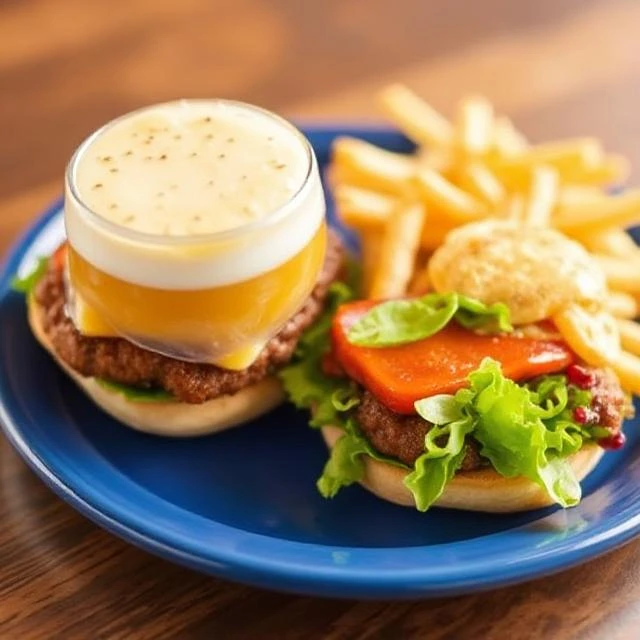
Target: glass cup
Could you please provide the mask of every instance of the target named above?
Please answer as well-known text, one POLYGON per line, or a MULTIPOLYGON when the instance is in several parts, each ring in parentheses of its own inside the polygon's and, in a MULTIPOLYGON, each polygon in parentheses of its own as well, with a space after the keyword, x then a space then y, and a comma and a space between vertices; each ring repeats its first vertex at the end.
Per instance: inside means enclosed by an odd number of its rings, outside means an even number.
MULTIPOLYGON (((322 269, 326 246, 325 202, 316 159, 309 143, 295 127, 278 116, 253 106, 227 101, 213 101, 271 121, 291 145, 299 145, 306 162, 304 178, 287 201, 262 217, 232 228, 207 234, 167 235, 136 230, 108 219, 88 206, 78 186, 78 170, 91 146, 114 125, 141 112, 126 115, 98 130, 79 146, 66 171, 64 215, 69 246, 67 263, 68 313, 81 332, 90 335, 119 336, 143 348, 180 360, 209 363, 232 369, 242 369, 252 363, 265 345, 301 307, 311 292, 322 269)), ((130 189, 136 189, 136 183, 132 175, 130 189)), ((206 107, 206 102, 198 102, 198 108, 206 107)), ((174 215, 181 215, 179 203, 174 215)))

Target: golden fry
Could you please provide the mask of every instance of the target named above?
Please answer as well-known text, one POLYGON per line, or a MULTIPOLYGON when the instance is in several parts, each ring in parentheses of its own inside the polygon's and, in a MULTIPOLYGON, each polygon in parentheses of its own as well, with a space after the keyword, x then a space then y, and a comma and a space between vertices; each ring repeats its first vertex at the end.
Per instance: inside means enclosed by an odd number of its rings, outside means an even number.
POLYGON ((333 193, 336 205, 336 211, 339 218, 346 226, 359 230, 365 229, 370 227, 381 228, 391 215, 398 201, 397 199, 383 194, 349 185, 339 184, 334 189, 333 193))
POLYGON ((346 183, 361 187, 392 194, 400 194, 404 189, 408 180, 415 174, 415 162, 411 157, 382 149, 364 141, 347 137, 340 137, 333 144, 334 178, 341 183, 346 183))
POLYGON ((457 226, 446 220, 439 219, 435 216, 429 215, 426 219, 422 231, 420 242, 421 248, 428 251, 432 251, 439 247, 444 242, 446 235, 457 226))
POLYGON ((636 394, 640 394, 640 358, 633 354, 626 351, 621 351, 614 360, 609 363, 619 378, 621 386, 627 391, 636 394))
POLYGON ((499 117, 495 119, 493 135, 493 147, 499 156, 507 157, 520 154, 529 146, 526 139, 514 126, 512 121, 506 117, 499 117))
POLYGON ((409 138, 419 145, 450 146, 453 139, 453 129, 449 121, 432 107, 404 85, 394 84, 384 89, 379 95, 379 102, 383 111, 398 127, 409 138))
POLYGON ((640 356, 640 325, 632 320, 618 319, 618 325, 622 347, 629 352, 640 356))
POLYGON ((419 148, 416 154, 416 159, 419 166, 427 167, 444 175, 448 176, 451 171, 453 163, 453 154, 449 149, 443 148, 419 148))
POLYGON ((504 181, 509 188, 523 190, 527 188, 530 177, 531 167, 538 165, 547 165, 556 169, 561 183, 572 182, 593 182, 599 169, 606 161, 601 145, 597 140, 591 138, 581 139, 556 141, 530 147, 521 153, 510 157, 488 157, 488 162, 499 178, 504 181))
POLYGON ((485 165, 479 162, 472 162, 464 164, 457 177, 459 186, 477 198, 493 208, 497 207, 501 204, 505 197, 505 191, 504 187, 489 168, 485 165))
POLYGON ((580 204, 564 202, 560 200, 554 221, 554 225, 562 231, 576 230, 582 235, 613 227, 622 227, 631 225, 640 221, 640 189, 636 188, 616 196, 609 196, 605 195, 580 204))
POLYGON ((638 316, 638 303, 635 297, 627 293, 618 291, 610 292, 605 304, 606 308, 611 314, 617 318, 626 319, 632 319, 638 316))
POLYGON ((374 276, 380 261, 383 233, 382 228, 378 229, 370 228, 360 232, 360 245, 362 261, 362 295, 369 298, 369 293, 373 282, 374 276))
POLYGON ((465 153, 473 156, 485 154, 489 149, 493 141, 493 122, 494 118, 493 107, 487 99, 481 96, 471 96, 462 100, 459 107, 457 126, 457 138, 459 149, 465 153))
POLYGON ((629 176, 630 172, 630 162, 625 158, 616 154, 610 154, 605 157, 598 164, 587 166, 576 166, 573 173, 568 168, 564 175, 564 179, 575 183, 589 185, 599 185, 605 187, 609 187, 613 185, 619 185, 625 182, 629 176))
POLYGON ((575 170, 576 166, 589 167, 595 167, 601 164, 604 157, 604 153, 600 141, 594 138, 580 138, 574 139, 559 140, 540 144, 529 148, 523 155, 532 164, 548 164, 555 167, 560 171, 564 168, 568 171, 575 170))
POLYGON ((525 224, 532 226, 545 226, 549 224, 556 204, 558 192, 558 174, 556 170, 547 166, 542 165, 534 168, 532 174, 531 185, 527 200, 525 204, 523 217, 525 224))
POLYGON ((575 235, 585 246, 591 252, 612 256, 626 258, 640 259, 640 249, 629 234, 622 229, 612 228, 596 232, 587 233, 582 235, 579 233, 579 229, 575 229, 575 235))
POLYGON ((413 278, 409 286, 408 291, 411 295, 417 295, 415 296, 423 295, 429 291, 430 287, 429 275, 427 266, 424 265, 414 273, 413 278))
POLYGON ((425 210, 422 204, 402 202, 385 225, 378 263, 374 275, 369 297, 375 299, 381 299, 401 296, 405 293, 412 274, 419 246, 420 238, 425 218, 425 210))
POLYGON ((590 365, 597 366, 603 366, 615 359, 620 352, 620 337, 616 321, 609 313, 602 311, 593 313, 575 304, 569 306, 554 316, 553 321, 566 342, 577 355, 590 365))
POLYGON ((604 271, 609 288, 629 293, 640 294, 640 260, 598 255, 594 256, 604 271))
POLYGON ((428 168, 420 168, 415 177, 414 182, 418 195, 423 198, 427 207, 440 211, 453 221, 461 224, 477 220, 487 215, 488 211, 486 205, 464 191, 436 172, 428 168))
POLYGON ((518 193, 512 195, 509 199, 505 209, 505 217, 509 220, 523 222, 525 215, 525 201, 523 195, 518 193))

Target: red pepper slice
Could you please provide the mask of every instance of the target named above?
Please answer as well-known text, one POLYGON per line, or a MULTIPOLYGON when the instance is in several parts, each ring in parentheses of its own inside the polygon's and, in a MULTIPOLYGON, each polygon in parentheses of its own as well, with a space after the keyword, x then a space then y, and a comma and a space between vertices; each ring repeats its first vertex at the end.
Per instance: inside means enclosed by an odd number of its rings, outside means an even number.
POLYGON ((347 338, 348 329, 378 302, 366 300, 342 305, 333 320, 332 339, 335 356, 347 374, 371 392, 383 404, 397 413, 406 414, 415 413, 414 404, 417 400, 439 394, 450 394, 466 386, 468 374, 477 369, 486 356, 501 362, 504 375, 514 381, 518 381, 563 370, 575 360, 575 355, 563 341, 527 338, 508 334, 494 335, 481 335, 462 327, 453 321, 445 329, 426 339, 402 346, 378 348, 364 347, 351 344, 347 338))

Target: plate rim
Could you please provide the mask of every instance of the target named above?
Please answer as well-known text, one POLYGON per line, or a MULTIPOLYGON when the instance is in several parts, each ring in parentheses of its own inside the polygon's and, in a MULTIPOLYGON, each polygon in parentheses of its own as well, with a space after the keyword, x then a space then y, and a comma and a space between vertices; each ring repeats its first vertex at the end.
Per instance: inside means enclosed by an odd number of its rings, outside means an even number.
MULTIPOLYGON (((28 436, 7 409, 3 391, 0 406, 0 425, 9 441, 31 468, 56 494, 89 519, 110 532, 147 551, 182 565, 214 575, 263 587, 313 595, 373 598, 409 598, 450 595, 494 588, 552 574, 591 559, 627 542, 640 532, 640 505, 620 513, 614 518, 595 525, 586 537, 578 531, 569 544, 549 545, 546 550, 520 557, 504 556, 502 566, 496 565, 499 555, 477 561, 473 566, 455 566, 433 571, 429 565, 415 567, 413 571, 372 571, 328 564, 322 569, 298 563, 274 565, 269 558, 248 554, 222 554, 218 557, 201 555, 193 552, 169 536, 151 535, 143 522, 137 527, 116 518, 112 508, 84 496, 34 452, 28 441, 28 436)), ((63 198, 59 198, 18 237, 7 253, 0 270, 0 300, 11 294, 8 290, 11 278, 28 250, 47 224, 60 213, 63 198)), ((349 123, 303 123, 303 132, 331 137, 349 130, 352 135, 383 133, 399 135, 391 128, 378 125, 353 126, 349 123)), ((337 547, 293 541, 256 534, 213 521, 219 526, 270 541, 276 545, 293 546, 300 545, 308 549, 321 548, 328 552, 341 550, 337 547)), ((409 550, 431 550, 433 546, 384 548, 344 547, 350 552, 365 556, 409 550)), ((440 546, 479 542, 485 537, 445 544, 440 546)), ((517 527, 491 536, 499 536, 515 531, 517 527)))

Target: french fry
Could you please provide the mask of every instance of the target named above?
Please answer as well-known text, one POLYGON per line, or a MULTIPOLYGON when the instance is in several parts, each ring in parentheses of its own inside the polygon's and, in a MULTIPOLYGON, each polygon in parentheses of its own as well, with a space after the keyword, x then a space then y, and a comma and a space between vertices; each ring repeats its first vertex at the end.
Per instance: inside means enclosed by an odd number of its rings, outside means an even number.
POLYGON ((453 129, 449 121, 413 92, 404 85, 394 84, 384 89, 379 95, 379 103, 384 112, 398 127, 409 138, 419 145, 450 146, 453 139, 453 129))
POLYGON ((640 356, 640 324, 637 323, 631 320, 620 319, 617 321, 620 334, 622 348, 635 355, 640 356))
POLYGON ((461 101, 459 108, 456 133, 459 149, 464 153, 474 156, 485 154, 489 149, 493 140, 493 122, 494 118, 493 107, 490 102, 481 96, 470 96, 461 101))
POLYGON ((609 196, 605 195, 579 204, 566 202, 561 199, 558 205, 554 219, 554 225, 562 231, 568 231, 577 230, 582 235, 613 227, 622 227, 631 225, 640 221, 640 188, 635 188, 616 196, 609 196))
POLYGON ((619 185, 625 182, 629 176, 630 172, 630 165, 627 159, 617 154, 611 154, 604 157, 601 162, 596 164, 583 166, 577 165, 572 172, 568 167, 564 174, 564 179, 570 182, 587 185, 599 185, 605 187, 609 187, 613 185, 619 185))
POLYGON ((518 193, 514 193, 509 199, 505 209, 505 213, 504 217, 508 220, 520 222, 524 221, 525 211, 525 200, 522 194, 518 193))
POLYGON ((442 148, 428 148, 423 147, 418 149, 416 156, 418 166, 428 167, 446 176, 450 174, 453 163, 453 154, 450 149, 442 148))
POLYGON ((556 170, 544 165, 534 167, 532 175, 531 186, 528 199, 525 204, 523 218, 524 223, 531 226, 545 226, 549 224, 556 203, 558 191, 558 175, 556 170))
POLYGON ((429 291, 430 285, 429 275, 427 265, 425 264, 418 270, 414 274, 408 289, 408 292, 412 295, 423 295, 429 291))
POLYGON ((605 303, 605 307, 611 314, 617 318, 626 319, 633 319, 639 315, 638 302, 635 297, 627 293, 618 291, 612 291, 609 294, 605 303))
POLYGON ((380 261, 383 233, 383 228, 378 229, 370 228, 360 232, 360 245, 362 261, 362 296, 369 297, 375 273, 380 261))
POLYGON ((546 143, 530 147, 521 153, 510 157, 487 157, 490 167, 496 172, 497 176, 513 189, 524 190, 527 186, 532 166, 547 165, 556 169, 561 182, 589 182, 593 180, 594 172, 606 162, 603 150, 599 142, 591 138, 584 139, 563 140, 546 143))
POLYGON ((499 156, 506 157, 517 155, 522 153, 529 146, 526 139, 514 126, 512 121, 506 117, 499 117, 495 119, 493 135, 493 145, 494 149, 499 156))
POLYGON ((417 172, 413 182, 419 195, 424 201, 427 207, 440 211, 453 221, 462 224, 480 219, 489 213, 486 205, 458 187, 438 173, 428 168, 421 168, 417 172))
POLYGON ((561 184, 558 196, 559 202, 564 206, 581 206, 590 203, 607 195, 603 189, 597 186, 589 185, 561 184))
POLYGON ((446 220, 438 219, 435 214, 427 217, 423 226, 420 242, 421 248, 428 251, 432 251, 438 248, 444 241, 448 233, 455 229, 456 225, 446 220))
POLYGON ((552 317, 552 320, 571 349, 582 359, 589 364, 595 366, 604 366, 613 361, 620 354, 620 337, 618 327, 614 318, 606 311, 590 312, 574 303, 552 317))
POLYGON ((379 259, 375 271, 369 295, 371 299, 381 299, 401 296, 405 293, 412 274, 418 250, 421 233, 425 218, 425 208, 419 203, 406 201, 401 203, 386 224, 384 229, 379 259))
POLYGON ((600 141, 594 138, 577 138, 548 142, 533 146, 524 152, 523 157, 533 164, 547 164, 556 168, 560 173, 564 175, 563 169, 568 172, 574 171, 576 167, 595 167, 601 164, 604 158, 604 153, 600 141))
POLYGON ((593 256, 600 265, 606 276, 608 285, 612 289, 635 294, 640 294, 640 260, 598 255, 593 256))
POLYGON ((622 229, 614 228, 610 228, 601 231, 581 234, 577 228, 575 235, 585 246, 591 252, 617 257, 640 259, 640 249, 628 233, 622 229))
POLYGON ((339 218, 346 226, 359 230, 363 230, 371 227, 381 229, 391 215, 397 203, 398 199, 377 192, 339 183, 334 189, 333 193, 336 205, 336 211, 339 218))
POLYGON ((415 171, 415 163, 410 157, 382 149, 364 141, 347 137, 340 137, 334 142, 333 151, 335 178, 339 183, 348 183, 360 187, 392 194, 400 194, 415 171))
POLYGON ((640 394, 640 358, 633 354, 626 351, 621 351, 614 360, 608 363, 617 375, 620 381, 621 386, 627 391, 636 394, 640 394))
POLYGON ((504 187, 496 177, 486 165, 479 162, 472 162, 463 165, 457 177, 458 185, 480 200, 484 202, 492 208, 498 207, 505 198, 506 193, 504 187))

